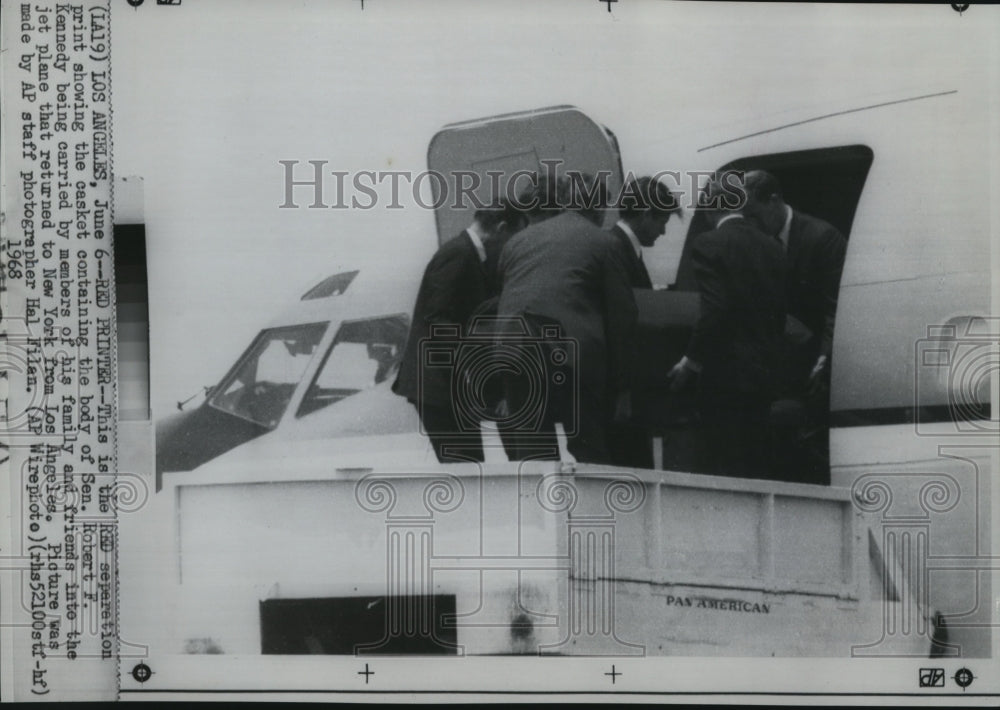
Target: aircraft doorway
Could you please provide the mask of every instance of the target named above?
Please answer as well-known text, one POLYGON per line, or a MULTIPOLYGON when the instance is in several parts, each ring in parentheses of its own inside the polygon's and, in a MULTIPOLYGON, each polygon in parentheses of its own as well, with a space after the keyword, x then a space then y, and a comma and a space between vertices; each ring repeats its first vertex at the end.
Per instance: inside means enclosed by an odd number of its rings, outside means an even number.
MULTIPOLYGON (((789 268, 785 374, 780 394, 772 404, 769 425, 775 478, 810 483, 829 484, 830 372, 829 336, 824 348, 822 311, 834 320, 844 256, 859 203, 873 159, 873 151, 863 144, 739 158, 722 166, 719 170, 764 170, 774 176, 793 215, 807 215, 830 225, 843 237, 829 236, 810 241, 785 234, 789 268), (821 363, 818 357, 825 352, 825 360, 821 363)), ((680 292, 698 292, 690 251, 694 242, 708 227, 704 214, 696 211, 690 223, 673 290, 680 292)), ((664 437, 664 461, 669 462, 671 445, 685 460, 682 470, 702 470, 697 445, 691 443, 698 435, 689 424, 679 431, 676 427, 664 437)), ((793 217, 790 230, 795 233, 805 218, 793 217)), ((698 421, 694 411, 690 417, 679 417, 678 421, 698 421)), ((686 405, 694 408, 693 398, 686 405)))

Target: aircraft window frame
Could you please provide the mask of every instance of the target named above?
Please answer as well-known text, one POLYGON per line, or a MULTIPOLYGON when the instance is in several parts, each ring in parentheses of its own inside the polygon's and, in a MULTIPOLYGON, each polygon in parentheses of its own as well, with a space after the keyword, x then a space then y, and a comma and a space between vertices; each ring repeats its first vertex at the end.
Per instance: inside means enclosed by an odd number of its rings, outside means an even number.
POLYGON ((300 301, 317 300, 343 295, 348 289, 360 272, 358 269, 353 271, 341 272, 327 277, 313 286, 304 294, 300 297, 300 301))
POLYGON ((357 318, 341 322, 323 357, 296 407, 295 419, 299 419, 324 409, 329 406, 380 384, 391 378, 401 364, 411 323, 408 314, 401 312, 365 318, 357 318), (373 383, 370 387, 356 391, 337 400, 303 411, 310 404, 310 393, 317 384, 334 350, 338 344, 346 341, 340 340, 345 328, 355 326, 360 323, 369 323, 377 321, 391 321, 392 319, 406 326, 401 332, 398 350, 395 355, 396 362, 388 368, 383 378, 373 383))
POLYGON ((293 332, 313 328, 319 328, 314 348, 318 348, 328 331, 330 325, 330 321, 317 321, 263 329, 255 337, 234 365, 212 390, 206 401, 210 407, 225 414, 247 421, 272 431, 278 427, 297 391, 302 379, 316 353, 312 353, 281 412, 272 425, 252 418, 218 403, 219 399, 236 378, 251 358, 260 356, 258 349, 261 342, 265 340, 276 342, 273 338, 284 332, 293 332))
MULTIPOLYGON (((850 245, 851 231, 875 156, 872 147, 859 143, 815 148, 792 151, 749 155, 730 160, 718 168, 717 171, 763 169, 773 173, 782 185, 786 200, 793 208, 828 222, 837 228, 850 245), (822 167, 853 165, 856 174, 852 176, 841 176, 840 183, 855 186, 854 193, 844 195, 841 190, 804 191, 794 186, 800 183, 783 179, 782 174, 793 168, 805 169, 808 164, 815 171, 822 167), (812 199, 803 206, 796 195, 806 191, 826 199, 828 203, 823 209, 816 209, 812 199), (835 217, 831 219, 829 201, 839 199, 841 206, 835 217), (849 203, 854 204, 849 210, 844 206, 849 203)), ((690 251, 697 236, 706 230, 703 211, 699 208, 692 211, 671 290, 697 291, 690 255, 690 251)))
MULTIPOLYGON (((785 152, 767 153, 745 156, 727 162, 716 171, 764 169, 775 175, 782 187, 786 202, 794 209, 832 224, 843 236, 850 250, 852 228, 867 185, 875 154, 871 147, 862 143, 785 152)), ((832 376, 832 362, 827 361, 827 381, 825 413, 816 407, 819 400, 812 394, 797 395, 792 390, 783 393, 781 399, 801 406, 803 412, 812 411, 814 430, 808 438, 819 443, 796 447, 786 460, 775 464, 788 470, 802 470, 811 482, 828 482, 830 469, 829 432, 834 421, 830 406, 833 389, 838 384, 832 376)), ((691 213, 672 289, 679 292, 699 292, 690 254, 696 237, 707 230, 704 210, 697 209, 691 213)), ((800 337, 809 332, 808 349, 813 349, 820 334, 810 331, 794 317, 790 317, 789 343, 798 329, 800 337)), ((811 358, 800 357, 794 372, 807 372, 816 355, 812 353, 811 358)), ((838 288, 838 314, 844 273, 838 288)))

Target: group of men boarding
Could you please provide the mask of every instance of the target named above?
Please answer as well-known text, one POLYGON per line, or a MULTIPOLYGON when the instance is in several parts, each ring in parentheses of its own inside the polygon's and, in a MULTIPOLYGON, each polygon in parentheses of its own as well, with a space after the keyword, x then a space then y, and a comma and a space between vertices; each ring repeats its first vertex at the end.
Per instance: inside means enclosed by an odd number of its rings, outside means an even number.
MULTIPOLYGON (((644 262, 644 250, 654 245, 671 218, 680 219, 679 199, 663 184, 649 177, 630 178, 615 202, 619 219, 609 231, 601 226, 610 203, 601 183, 539 174, 530 192, 476 211, 472 224, 440 247, 427 265, 414 307, 412 326, 393 391, 415 404, 439 461, 483 461, 482 439, 463 409, 470 399, 456 390, 474 386, 471 401, 484 402, 510 460, 560 459, 560 438, 575 461, 653 469, 653 431, 632 415, 633 392, 646 384, 635 380, 629 364, 642 344, 636 334, 637 308, 634 290, 654 288, 644 262), (461 369, 429 366, 424 347, 442 332, 471 339, 476 321, 488 317, 501 324, 517 322, 518 328, 495 327, 494 344, 501 349, 505 338, 519 338, 520 351, 537 357, 538 372, 526 372, 500 364, 484 379, 461 369), (524 416, 525 409, 538 409, 538 417, 524 416)), ((682 359, 663 363, 663 382, 671 392, 696 391, 700 471, 720 475, 828 483, 826 441, 832 335, 846 240, 832 225, 787 206, 776 178, 759 170, 713 176, 699 198, 709 230, 693 236, 690 252, 699 293, 700 311, 682 359), (733 185, 744 198, 732 205, 733 185)), ((465 358, 481 370, 490 357, 465 358)))

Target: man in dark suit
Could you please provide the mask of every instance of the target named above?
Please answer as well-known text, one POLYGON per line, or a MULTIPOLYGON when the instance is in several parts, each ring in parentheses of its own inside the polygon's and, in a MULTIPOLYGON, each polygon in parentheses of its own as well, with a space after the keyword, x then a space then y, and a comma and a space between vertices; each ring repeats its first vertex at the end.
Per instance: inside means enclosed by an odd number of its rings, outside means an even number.
POLYGON ((703 206, 712 229, 697 236, 691 252, 700 295, 701 312, 685 355, 668 374, 673 389, 679 389, 700 372, 698 399, 706 440, 708 471, 713 474, 757 478, 770 476, 768 419, 771 402, 775 399, 782 370, 783 334, 786 315, 785 289, 786 265, 784 250, 776 240, 759 229, 739 211, 726 207, 725 198, 734 194, 722 185, 733 173, 709 181, 703 206))
POLYGON ((497 207, 478 209, 470 227, 443 244, 434 255, 426 268, 418 293, 407 343, 393 390, 416 406, 439 461, 483 460, 482 446, 478 431, 468 431, 459 423, 452 388, 453 371, 446 367, 428 367, 420 361, 421 342, 432 336, 432 326, 452 326, 455 340, 464 336, 471 317, 497 293, 498 283, 487 267, 489 245, 518 229, 524 218, 509 205, 500 203, 497 207))
POLYGON ((837 229, 825 221, 795 210, 784 202, 780 185, 774 176, 764 171, 749 171, 745 177, 748 198, 746 214, 758 223, 765 232, 777 238, 785 248, 788 264, 787 298, 789 314, 809 329, 811 336, 808 350, 812 359, 809 363, 808 378, 814 382, 824 372, 828 372, 839 287, 846 251, 846 239, 837 229))
POLYGON ((554 426, 561 422, 566 430, 568 452, 580 462, 607 463, 608 455, 605 433, 610 411, 627 389, 626 356, 636 317, 636 305, 617 239, 599 227, 607 200, 603 190, 598 190, 594 201, 586 205, 583 193, 594 186, 584 179, 583 190, 575 189, 565 210, 551 210, 555 216, 534 223, 510 239, 502 253, 499 265, 502 287, 498 311, 501 316, 523 318, 529 323, 558 324, 562 338, 572 339, 576 347, 578 388, 567 398, 554 401, 556 389, 546 382, 540 383, 546 400, 538 404, 546 411, 539 430, 515 432, 515 458, 556 458, 554 426))
MULTIPOLYGON (((677 199, 663 184, 647 176, 636 179, 630 179, 623 188, 618 205, 621 218, 611 230, 619 246, 622 260, 628 273, 632 289, 652 289, 652 283, 644 262, 642 248, 652 247, 665 230, 669 218, 679 210, 677 199)), ((650 469, 654 467, 651 433, 644 427, 628 422, 610 423, 608 431, 608 444, 611 461, 614 465, 650 469)))
POLYGON ((644 262, 642 249, 652 247, 664 231, 669 218, 678 212, 679 207, 675 195, 661 183, 648 176, 629 180, 622 191, 618 207, 621 218, 611 230, 620 245, 632 288, 651 289, 652 283, 644 262))
POLYGON ((774 176, 764 171, 749 171, 745 177, 748 200, 746 213, 767 233, 777 238, 785 249, 788 267, 786 290, 790 326, 786 334, 788 371, 782 389, 783 404, 775 414, 776 448, 784 450, 784 465, 790 476, 802 481, 829 483, 828 445, 829 391, 830 361, 839 287, 846 251, 846 239, 836 228, 824 221, 794 209, 784 202, 781 186, 774 176))

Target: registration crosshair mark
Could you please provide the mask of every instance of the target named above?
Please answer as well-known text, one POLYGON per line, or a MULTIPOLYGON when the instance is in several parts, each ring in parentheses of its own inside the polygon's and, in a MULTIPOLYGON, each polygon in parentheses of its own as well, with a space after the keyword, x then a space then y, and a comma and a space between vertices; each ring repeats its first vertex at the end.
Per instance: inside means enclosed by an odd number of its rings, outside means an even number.
POLYGON ((617 677, 624 674, 621 672, 617 672, 614 663, 610 671, 603 674, 611 677, 612 683, 614 685, 617 677))
POLYGON ((366 663, 363 671, 358 671, 357 674, 365 676, 365 680, 366 686, 369 682, 370 677, 376 673, 374 671, 370 671, 368 663, 366 663))
POLYGON ((955 672, 953 678, 955 683, 965 691, 968 686, 970 686, 975 678, 970 669, 964 667, 955 672))
POLYGON ((151 668, 144 663, 141 662, 134 666, 131 672, 132 677, 139 683, 144 683, 150 680, 152 673, 151 668))

